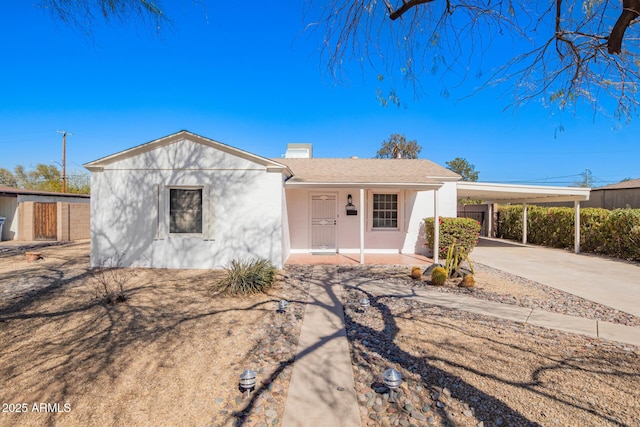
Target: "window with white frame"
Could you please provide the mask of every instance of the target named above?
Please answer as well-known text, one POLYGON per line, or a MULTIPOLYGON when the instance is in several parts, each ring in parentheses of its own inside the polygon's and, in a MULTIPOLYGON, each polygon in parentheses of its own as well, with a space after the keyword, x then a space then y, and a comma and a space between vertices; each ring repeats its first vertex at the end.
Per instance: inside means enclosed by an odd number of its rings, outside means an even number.
POLYGON ((169 193, 169 212, 170 216, 169 227, 169 233, 188 233, 195 234, 203 232, 203 193, 202 188, 170 188, 169 193))
POLYGON ((372 229, 398 229, 398 193, 373 193, 372 220, 372 229))

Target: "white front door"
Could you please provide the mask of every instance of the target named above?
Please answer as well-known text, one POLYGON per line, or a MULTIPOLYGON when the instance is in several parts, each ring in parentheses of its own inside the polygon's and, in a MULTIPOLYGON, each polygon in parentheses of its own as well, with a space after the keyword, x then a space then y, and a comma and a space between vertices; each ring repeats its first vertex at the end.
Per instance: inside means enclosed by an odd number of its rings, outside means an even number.
POLYGON ((336 194, 311 194, 311 248, 313 252, 336 252, 336 235, 337 213, 336 194))

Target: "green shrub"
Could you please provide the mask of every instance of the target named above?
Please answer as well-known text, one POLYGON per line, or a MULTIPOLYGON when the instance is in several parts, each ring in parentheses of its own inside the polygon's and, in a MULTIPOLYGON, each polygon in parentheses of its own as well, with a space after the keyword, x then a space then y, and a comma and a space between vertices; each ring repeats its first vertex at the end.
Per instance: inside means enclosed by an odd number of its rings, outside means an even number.
POLYGON ((277 271, 274 265, 268 260, 261 258, 257 258, 250 260, 241 259, 239 260, 232 260, 225 269, 228 275, 219 282, 219 287, 222 292, 232 295, 240 295, 251 294, 265 291, 272 287, 277 271))
MULTIPOLYGON (((455 218, 439 217, 440 224, 439 231, 439 253, 441 257, 446 257, 448 249, 455 244, 455 254, 461 260, 466 259, 477 243, 480 232, 481 226, 479 222, 470 218, 455 218)), ((434 218, 427 218, 424 220, 425 226, 425 239, 428 245, 433 246, 434 236, 434 218)))
POLYGON ((443 286, 445 283, 448 277, 447 271, 443 268, 441 267, 437 267, 432 270, 431 275, 431 283, 436 286, 443 286))
MULTIPOLYGON (((580 210, 580 220, 581 250, 585 252, 592 252, 630 260, 640 261, 640 209, 623 209, 609 210, 597 208, 585 208, 580 210)), ((527 206, 527 239, 529 243, 568 249, 574 248, 575 216, 573 208, 547 208, 535 206, 527 206)), ((515 206, 499 206, 498 215, 497 237, 519 241, 522 237, 522 205, 515 206)))
POLYGON ((522 205, 516 205, 512 206, 499 206, 498 211, 498 218, 496 230, 496 237, 512 240, 521 241, 522 239, 522 219, 523 209, 522 205))

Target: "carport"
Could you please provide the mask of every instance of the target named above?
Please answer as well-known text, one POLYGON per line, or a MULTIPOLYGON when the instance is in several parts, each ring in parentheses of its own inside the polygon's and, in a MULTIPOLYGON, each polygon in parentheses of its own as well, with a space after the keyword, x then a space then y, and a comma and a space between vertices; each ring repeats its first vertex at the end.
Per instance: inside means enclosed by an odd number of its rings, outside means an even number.
MULTIPOLYGON (((493 218, 492 205, 496 203, 523 204, 523 244, 527 244, 527 204, 531 204, 551 202, 574 202, 575 228, 574 246, 576 254, 580 252, 580 202, 588 200, 591 188, 571 187, 540 186, 476 182, 457 182, 457 200, 472 199, 481 200, 488 204, 489 210, 489 218, 493 218)), ((488 226, 489 235, 491 235, 492 221, 490 220, 488 226)))

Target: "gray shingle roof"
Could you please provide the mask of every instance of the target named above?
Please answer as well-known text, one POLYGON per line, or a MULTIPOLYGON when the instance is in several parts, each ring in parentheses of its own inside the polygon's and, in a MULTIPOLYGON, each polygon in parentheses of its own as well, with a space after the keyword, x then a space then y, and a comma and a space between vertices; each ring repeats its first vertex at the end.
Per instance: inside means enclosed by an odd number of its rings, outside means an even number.
POLYGON ((393 159, 319 158, 304 159, 298 158, 284 158, 274 160, 289 167, 294 176, 289 181, 294 182, 354 183, 432 183, 446 181, 455 181, 460 179, 459 175, 431 161, 422 159, 393 159))
POLYGON ((640 188, 640 178, 636 179, 634 179, 613 184, 601 187, 596 188, 597 190, 606 189, 606 190, 611 189, 621 189, 640 188))

